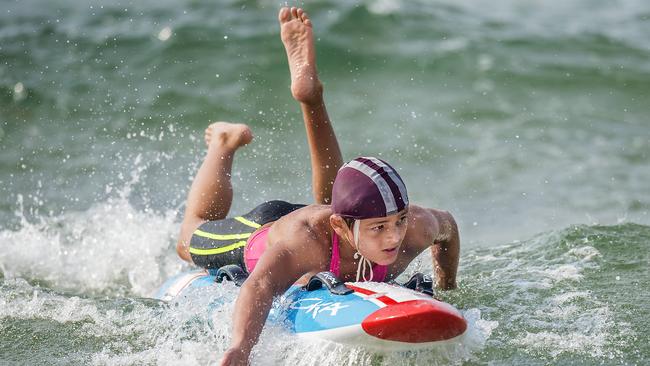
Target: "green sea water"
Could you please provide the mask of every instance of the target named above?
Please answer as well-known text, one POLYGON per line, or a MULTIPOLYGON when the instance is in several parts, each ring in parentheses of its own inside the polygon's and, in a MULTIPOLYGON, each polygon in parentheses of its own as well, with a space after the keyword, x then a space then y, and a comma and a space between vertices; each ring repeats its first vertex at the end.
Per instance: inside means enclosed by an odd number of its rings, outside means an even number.
MULTIPOLYGON (((313 19, 320 75, 325 87, 326 102, 345 157, 377 154, 395 165, 406 182, 413 203, 450 210, 459 221, 462 243, 459 290, 439 295, 464 311, 471 328, 462 344, 417 353, 384 355, 349 347, 298 340, 270 326, 251 359, 254 364, 287 364, 642 365, 650 363, 650 215, 650 3, 638 0, 340 1, 301 2, 313 19)), ((209 122, 219 120, 248 122, 256 139, 236 156, 233 212, 244 211, 269 198, 309 203, 311 195, 307 149, 299 108, 290 96, 288 69, 276 19, 280 1, 38 1, 4 1, 0 7, 0 364, 216 364, 228 343, 236 288, 216 288, 191 302, 167 305, 148 299, 164 279, 185 269, 173 251, 187 189, 205 151, 201 133, 209 122), (214 295, 232 299, 209 320, 200 307, 214 295)), ((414 262, 409 270, 431 271, 428 253, 414 262)))

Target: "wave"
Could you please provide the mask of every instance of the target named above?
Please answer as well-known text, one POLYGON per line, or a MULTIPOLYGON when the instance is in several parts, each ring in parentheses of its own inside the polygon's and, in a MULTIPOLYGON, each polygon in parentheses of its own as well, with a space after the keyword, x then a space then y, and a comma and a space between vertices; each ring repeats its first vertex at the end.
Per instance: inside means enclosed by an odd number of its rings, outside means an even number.
POLYGON ((486 320, 499 321, 499 330, 491 341, 500 343, 506 352, 501 362, 512 363, 519 357, 530 357, 553 363, 562 363, 586 357, 596 362, 630 357, 627 352, 636 349, 638 339, 647 329, 634 320, 649 315, 643 304, 648 287, 645 283, 650 277, 647 267, 650 256, 647 250, 650 227, 631 223, 611 226, 592 226, 580 225, 540 234, 528 240, 490 248, 470 250, 462 257, 460 294, 451 294, 451 299, 459 301, 465 308, 474 306, 483 308, 486 320))

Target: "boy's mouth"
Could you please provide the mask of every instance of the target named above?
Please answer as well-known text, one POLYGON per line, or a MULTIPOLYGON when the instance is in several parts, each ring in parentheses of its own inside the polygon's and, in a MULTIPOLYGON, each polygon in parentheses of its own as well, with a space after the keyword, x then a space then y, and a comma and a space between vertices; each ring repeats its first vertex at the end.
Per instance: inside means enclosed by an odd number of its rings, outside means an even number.
POLYGON ((383 249, 382 251, 386 253, 393 253, 400 247, 398 246, 395 247, 387 249, 383 249))

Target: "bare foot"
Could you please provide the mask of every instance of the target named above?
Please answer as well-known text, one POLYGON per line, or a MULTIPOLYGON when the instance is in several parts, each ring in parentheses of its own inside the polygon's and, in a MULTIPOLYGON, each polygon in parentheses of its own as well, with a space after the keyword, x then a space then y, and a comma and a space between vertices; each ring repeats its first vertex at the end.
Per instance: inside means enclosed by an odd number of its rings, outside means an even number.
POLYGON ((286 50, 291 76, 291 91, 293 96, 297 101, 308 104, 320 102, 322 95, 322 86, 317 76, 315 47, 312 32, 312 25, 311 21, 303 9, 294 7, 290 8, 285 7, 280 10, 278 18, 281 26, 281 38, 286 50))
POLYGON ((224 122, 214 122, 206 128, 204 137, 206 144, 209 148, 213 145, 226 148, 234 151, 240 147, 245 145, 251 142, 253 138, 252 132, 248 126, 244 124, 240 124, 224 122))

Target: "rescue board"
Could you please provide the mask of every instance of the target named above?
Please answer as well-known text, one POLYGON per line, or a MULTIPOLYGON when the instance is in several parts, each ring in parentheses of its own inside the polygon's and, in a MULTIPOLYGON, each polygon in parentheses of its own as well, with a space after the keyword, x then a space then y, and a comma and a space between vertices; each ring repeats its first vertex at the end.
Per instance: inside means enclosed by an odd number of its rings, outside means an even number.
MULTIPOLYGON (((396 284, 369 282, 352 282, 342 283, 329 272, 322 272, 306 286, 292 286, 274 304, 269 315, 269 321, 278 322, 300 337, 313 337, 351 345, 390 350, 411 350, 425 348, 444 342, 452 342, 463 335, 467 328, 467 324, 461 313, 451 305, 435 299, 427 294, 409 289, 396 284)), ((170 301, 179 296, 189 289, 204 286, 218 286, 217 277, 204 270, 180 274, 166 281, 154 296, 159 300, 170 301)))

